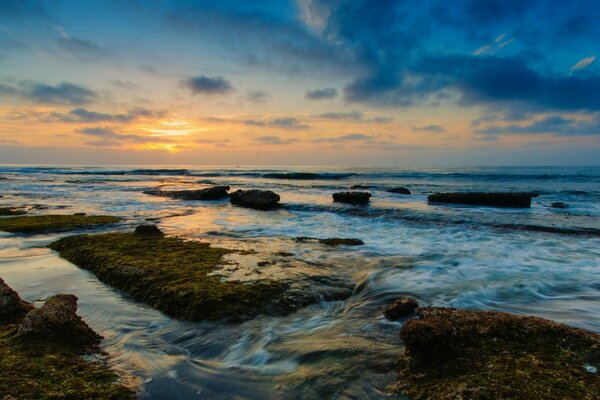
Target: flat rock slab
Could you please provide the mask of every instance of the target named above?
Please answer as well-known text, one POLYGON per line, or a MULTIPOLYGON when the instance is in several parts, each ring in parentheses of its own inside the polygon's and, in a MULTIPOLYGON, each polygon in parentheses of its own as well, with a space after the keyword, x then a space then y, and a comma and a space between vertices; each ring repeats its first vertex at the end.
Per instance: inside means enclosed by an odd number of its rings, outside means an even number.
POLYGON ((144 191, 143 193, 150 195, 160 196, 183 200, 218 200, 228 198, 230 187, 228 186, 213 186, 213 187, 201 189, 193 190, 164 191, 159 189, 155 189, 144 191))
POLYGON ((92 271, 102 281, 129 294, 136 300, 147 304, 171 316, 194 321, 209 320, 243 321, 260 314, 283 315, 291 313, 303 306, 319 299, 299 293, 292 293, 288 282, 265 278, 252 281, 225 280, 215 274, 222 269, 223 256, 233 251, 225 249, 211 247, 205 243, 158 235, 143 235, 132 233, 109 233, 94 235, 81 235, 64 238, 49 245, 51 249, 58 251, 60 256, 82 268, 92 271))
POLYGON ((333 194, 333 198, 334 202, 339 202, 353 204, 366 204, 370 201, 371 194, 367 192, 362 192, 353 191, 349 192, 339 192, 333 194))
POLYGON ((494 193, 480 192, 466 192, 464 193, 437 193, 428 196, 428 201, 435 203, 461 204, 468 205, 477 205, 498 207, 521 208, 529 208, 531 205, 531 198, 539 195, 536 193, 510 193, 498 192, 494 193))
POLYGON ((538 400, 573 399, 600 399, 600 375, 595 371, 600 365, 600 335, 536 317, 518 316, 507 313, 459 310, 447 308, 423 307, 416 310, 420 318, 406 322, 400 334, 406 346, 405 354, 400 361, 396 389, 414 400, 480 399, 493 400, 509 399, 538 400))
POLYGON ((0 218, 0 231, 19 233, 27 233, 32 234, 39 233, 58 232, 98 225, 103 225, 116 223, 122 220, 122 217, 110 216, 87 216, 82 213, 68 215, 47 215, 21 216, 4 218, 0 218))

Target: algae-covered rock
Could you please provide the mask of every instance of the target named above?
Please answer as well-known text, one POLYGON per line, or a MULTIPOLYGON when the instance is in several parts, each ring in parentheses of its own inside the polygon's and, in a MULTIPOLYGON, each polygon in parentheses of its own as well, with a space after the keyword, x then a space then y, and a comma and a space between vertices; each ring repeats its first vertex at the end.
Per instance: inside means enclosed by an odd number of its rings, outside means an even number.
POLYGON ((498 312, 472 311, 443 308, 425 307, 416 309, 420 318, 406 322, 400 334, 406 346, 406 352, 400 362, 397 389, 414 400, 429 399, 480 399, 493 400, 508 399, 539 400, 572 399, 600 399, 600 375, 589 371, 600 366, 600 335, 535 317, 519 316, 498 312))
POLYGON ((514 208, 529 208, 531 205, 531 198, 539 195, 536 193, 530 192, 526 193, 486 192, 466 192, 464 193, 436 193, 428 196, 428 201, 436 203, 462 204, 467 205, 477 205, 514 208))
POLYGON ((237 205, 250 208, 265 210, 276 208, 280 199, 279 195, 271 191, 267 191, 254 189, 249 190, 238 190, 232 193, 230 199, 231 203, 237 205))
MULTIPOLYGON (((50 298, 41 309, 34 309, 32 305, 25 302, 0 279, 0 302, 9 297, 9 304, 16 304, 18 311, 10 320, 0 319, 0 400, 27 400, 38 399, 43 400, 74 399, 134 400, 135 392, 121 383, 121 378, 107 365, 105 357, 98 344, 100 337, 89 328, 76 314, 76 297, 69 295, 58 295, 50 298)), ((6 314, 5 303, 1 303, 0 312, 6 314)))
POLYGON ((65 231, 71 229, 83 228, 98 225, 112 224, 120 221, 123 218, 112 216, 87 216, 84 214, 62 215, 54 215, 19 216, 8 218, 0 218, 0 231, 19 233, 41 233, 65 231))
POLYGON ((134 233, 137 235, 158 235, 160 236, 165 234, 155 225, 153 224, 144 224, 136 227, 134 233))
POLYGON ((563 209, 568 208, 568 205, 566 203, 562 202, 553 202, 552 204, 551 202, 551 207, 554 208, 563 209))
POLYGON ((22 319, 29 311, 33 309, 32 305, 22 300, 17 293, 13 290, 0 278, 0 325, 2 324, 13 323, 22 319))
POLYGON ((384 310, 384 315, 388 320, 395 321, 412 313, 417 309, 418 303, 414 299, 407 297, 402 297, 394 302, 390 305, 384 310))
POLYGON ((386 191, 392 193, 409 195, 411 194, 410 190, 404 187, 399 187, 395 188, 391 188, 386 191))
POLYGON ((77 297, 70 294, 58 294, 47 299, 45 303, 41 308, 32 310, 26 315, 19 326, 18 335, 35 337, 60 341, 67 341, 70 343, 80 343, 99 344, 101 337, 97 334, 76 314, 77 308, 77 297))
POLYGON ((370 201, 371 194, 367 192, 362 192, 353 191, 349 192, 339 192, 333 194, 333 199, 335 202, 339 202, 353 204, 366 204, 370 201))
POLYGON ((248 319, 260 314, 278 315, 291 313, 309 301, 289 296, 287 282, 264 279, 252 282, 221 279, 213 273, 223 262, 222 257, 232 251, 225 249, 211 247, 205 243, 158 235, 142 235, 131 233, 110 233, 105 234, 73 236, 61 239, 48 246, 54 250, 58 251, 63 258, 96 274, 100 280, 131 295, 135 300, 143 302, 169 315, 179 318, 197 321, 204 320, 222 320, 239 321, 248 319))
POLYGON ((230 186, 214 186, 213 187, 194 190, 187 190, 165 191, 159 189, 155 189, 144 191, 145 194, 151 195, 168 197, 183 200, 220 200, 229 197, 230 186))

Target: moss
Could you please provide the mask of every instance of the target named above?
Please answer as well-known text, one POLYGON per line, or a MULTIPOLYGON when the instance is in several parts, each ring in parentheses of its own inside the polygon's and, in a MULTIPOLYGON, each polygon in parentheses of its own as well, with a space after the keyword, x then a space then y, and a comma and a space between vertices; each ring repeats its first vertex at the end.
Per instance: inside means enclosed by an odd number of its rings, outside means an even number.
POLYGON ((9 216, 22 215, 27 213, 28 212, 22 209, 23 208, 11 207, 0 207, 0 216, 9 216))
POLYGON ((488 400, 513 399, 549 400, 554 399, 600 399, 600 376, 585 369, 586 364, 597 367, 600 360, 600 335, 534 317, 526 317, 496 312, 471 311, 427 307, 417 309, 420 319, 408 321, 400 332, 406 346, 406 352, 400 363, 397 389, 415 400, 428 399, 484 399, 488 400))
POLYGON ((91 271, 108 284, 126 292, 134 298, 174 317, 191 320, 225 320, 238 321, 248 319, 260 314, 288 314, 300 307, 286 293, 288 287, 286 283, 266 280, 249 283, 234 281, 222 281, 218 276, 210 275, 221 262, 222 256, 232 251, 219 248, 212 248, 208 244, 157 235, 138 235, 131 233, 111 233, 107 234, 71 236, 52 243, 49 247, 59 252, 62 257, 81 267, 91 271))
POLYGON ((84 214, 75 214, 73 215, 48 215, 22 216, 10 218, 4 218, 0 219, 0 231, 18 233, 40 233, 62 231, 66 230, 86 227, 96 225, 109 224, 119 222, 123 218, 112 216, 87 216, 84 214))

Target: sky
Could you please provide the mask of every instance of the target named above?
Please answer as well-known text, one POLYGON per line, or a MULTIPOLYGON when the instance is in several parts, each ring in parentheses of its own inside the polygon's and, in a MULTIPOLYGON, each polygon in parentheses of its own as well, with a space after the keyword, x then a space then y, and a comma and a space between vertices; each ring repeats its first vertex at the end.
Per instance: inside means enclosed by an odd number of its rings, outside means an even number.
POLYGON ((600 3, 596 0, 376 0, 222 0, 216 1, 98 0, 0 0, 0 164, 145 164, 413 166, 522 165, 600 165, 600 59, 600 3))

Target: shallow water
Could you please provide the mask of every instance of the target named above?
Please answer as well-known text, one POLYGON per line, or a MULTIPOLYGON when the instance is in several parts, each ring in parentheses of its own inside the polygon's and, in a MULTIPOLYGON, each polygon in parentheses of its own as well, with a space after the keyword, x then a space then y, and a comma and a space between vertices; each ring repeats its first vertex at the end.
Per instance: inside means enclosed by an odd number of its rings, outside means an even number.
MULTIPOLYGON (((116 367, 139 378, 146 399, 298 399, 302 398, 373 399, 397 398, 385 392, 393 377, 390 366, 403 350, 398 334, 403 322, 387 322, 380 313, 400 293, 417 297, 421 304, 497 310, 537 315, 600 333, 600 236, 585 233, 600 229, 600 168, 495 168, 399 170, 298 168, 163 168, 113 167, 108 168, 0 166, 0 205, 45 205, 49 208, 34 213, 68 212, 107 213, 129 217, 126 223, 116 229, 127 230, 148 218, 158 218, 160 228, 170 234, 210 241, 215 245, 236 248, 253 248, 266 255, 281 251, 295 253, 281 264, 291 264, 290 272, 311 270, 352 280, 356 286, 354 294, 345 301, 320 302, 287 317, 260 317, 242 324, 196 323, 177 321, 139 303, 97 281, 93 275, 70 264, 43 246, 62 235, 23 236, 0 233, 0 275, 27 300, 40 301, 61 291, 78 295, 81 316, 105 338, 104 345, 116 367), (226 201, 188 202, 144 195, 141 191, 163 185, 165 189, 202 187, 214 183, 239 188, 272 189, 281 195, 283 206, 280 210, 263 212, 233 207, 226 201), (531 209, 515 210, 480 207, 427 205, 426 195, 438 191, 468 191, 537 191, 531 209), (357 184, 368 185, 373 196, 370 206, 345 206, 331 203, 331 194, 357 184), (332 249, 312 243, 297 243, 292 240, 296 236, 361 238, 365 246, 332 249), (266 178, 265 173, 297 171, 322 173, 324 179, 298 180, 266 178), (410 188, 414 195, 396 195, 384 190, 398 185, 410 188), (556 200, 570 204, 563 210, 547 207, 556 200), (560 228, 575 234, 541 232, 546 228, 560 228)), ((286 273, 272 267, 268 273, 286 273)))

